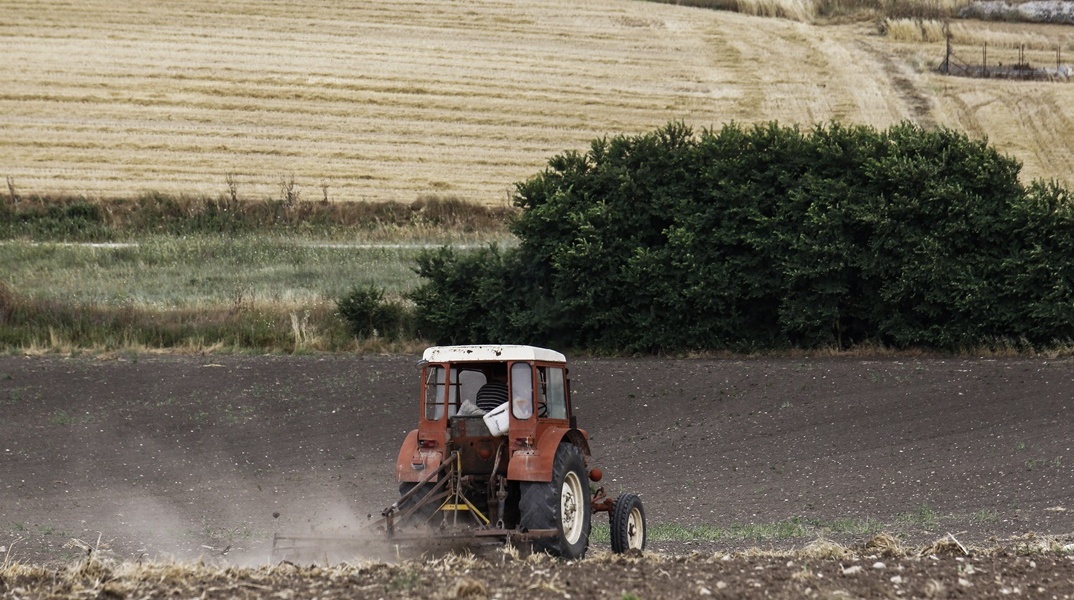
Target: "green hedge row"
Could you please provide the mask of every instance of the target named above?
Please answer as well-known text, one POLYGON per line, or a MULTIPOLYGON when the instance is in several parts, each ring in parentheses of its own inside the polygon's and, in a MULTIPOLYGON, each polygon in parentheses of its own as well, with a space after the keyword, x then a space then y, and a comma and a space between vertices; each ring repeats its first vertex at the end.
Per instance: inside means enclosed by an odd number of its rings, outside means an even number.
POLYGON ((28 238, 32 239, 93 242, 111 241, 142 235, 232 234, 272 232, 325 236, 350 234, 354 232, 411 227, 442 228, 466 231, 500 231, 515 208, 484 206, 457 198, 426 195, 409 204, 394 202, 350 202, 304 201, 291 204, 279 199, 241 199, 222 195, 217 197, 177 195, 149 192, 134 198, 92 198, 60 195, 30 195, 22 199, 12 193, 0 198, 0 239, 28 238))
POLYGON ((1048 183, 1019 184, 1020 163, 961 133, 902 124, 886 130, 831 124, 804 131, 771 123, 749 127, 733 124, 699 133, 674 123, 647 134, 594 140, 588 153, 567 152, 551 159, 545 171, 518 186, 514 202, 524 210, 510 227, 522 241, 516 249, 460 253, 447 249, 425 252, 418 262, 423 284, 414 294, 421 333, 442 342, 523 342, 582 349, 641 352, 802 347, 848 347, 862 343, 955 350, 996 343, 1041 346, 1074 341, 1074 209, 1069 190, 1048 183))

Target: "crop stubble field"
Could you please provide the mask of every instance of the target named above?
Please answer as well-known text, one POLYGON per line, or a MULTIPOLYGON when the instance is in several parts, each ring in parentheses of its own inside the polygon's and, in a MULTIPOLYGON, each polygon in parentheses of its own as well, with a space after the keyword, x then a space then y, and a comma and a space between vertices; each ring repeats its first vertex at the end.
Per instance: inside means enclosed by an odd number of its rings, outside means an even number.
MULTIPOLYGON (((549 156, 567 149, 583 149, 594 136, 650 130, 674 119, 698 127, 772 120, 806 126, 834 119, 883 127, 908 118, 926 125, 946 125, 984 137, 1025 162, 1024 177, 1070 179, 1067 168, 1074 156, 1074 87, 1065 84, 945 78, 927 71, 942 58, 942 42, 893 41, 877 35, 872 23, 819 25, 638 1, 382 1, 353 3, 159 2, 131 5, 92 0, 77 3, 2 1, 0 7, 0 167, 23 192, 129 196, 145 191, 222 194, 229 172, 243 195, 278 196, 281 179, 294 178, 306 199, 411 201, 423 193, 449 194, 485 204, 504 203, 514 183, 539 171, 549 156)), ((1055 26, 1027 26, 1032 61, 1049 61, 1051 43, 1069 48, 1070 40, 1055 26)), ((1012 62, 1019 34, 992 48, 992 61, 1012 62)), ((970 28, 1011 27, 977 24, 970 28)))

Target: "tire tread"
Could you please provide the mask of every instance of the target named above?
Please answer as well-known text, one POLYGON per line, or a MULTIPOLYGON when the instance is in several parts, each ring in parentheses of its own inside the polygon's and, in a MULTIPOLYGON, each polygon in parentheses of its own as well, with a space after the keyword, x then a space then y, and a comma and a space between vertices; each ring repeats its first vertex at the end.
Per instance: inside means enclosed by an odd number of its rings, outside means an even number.
POLYGON ((631 512, 636 506, 640 511, 642 519, 642 550, 647 542, 647 536, 645 530, 645 512, 640 498, 637 494, 629 493, 623 493, 616 500, 614 508, 610 516, 610 528, 611 546, 613 553, 623 553, 630 549, 627 529, 631 512))
MULTIPOLYGON (((562 443, 557 450, 553 468, 553 477, 551 482, 523 482, 521 486, 521 495, 519 505, 521 514, 520 527, 525 530, 560 529, 560 500, 559 495, 565 473, 572 468, 579 467, 583 485, 586 480, 584 470, 584 456, 580 448, 572 444, 562 443)), ((580 540, 581 552, 572 552, 572 548, 566 547, 561 535, 554 538, 536 540, 533 548, 564 558, 582 558, 588 548, 588 540, 591 529, 591 514, 589 510, 588 498, 582 498, 586 513, 583 532, 580 540)))

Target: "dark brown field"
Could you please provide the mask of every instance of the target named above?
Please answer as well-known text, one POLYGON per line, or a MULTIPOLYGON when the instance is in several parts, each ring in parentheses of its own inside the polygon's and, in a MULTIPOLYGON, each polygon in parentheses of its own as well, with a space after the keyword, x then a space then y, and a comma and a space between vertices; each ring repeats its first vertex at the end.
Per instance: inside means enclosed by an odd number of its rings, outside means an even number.
POLYGON ((1069 599, 1074 591, 1074 481, 1071 424, 1074 411, 1074 361, 1063 359, 820 358, 740 359, 580 359, 571 366, 576 412, 592 436, 593 460, 604 468, 608 492, 635 491, 643 496, 653 537, 646 558, 605 555, 606 541, 593 541, 591 558, 573 563, 513 557, 498 549, 475 556, 398 560, 382 545, 306 565, 267 568, 273 533, 359 536, 363 526, 396 496, 393 467, 398 444, 416 420, 416 357, 132 356, 114 358, 0 357, 0 548, 0 597, 64 595, 255 597, 286 587, 302 597, 631 597, 648 598, 755 597, 984 597, 1006 595, 1069 599), (168 559, 203 566, 187 569, 130 565, 168 559), (75 539, 94 549, 104 563, 79 563, 86 551, 75 539), (902 548, 868 547, 888 538, 902 548))

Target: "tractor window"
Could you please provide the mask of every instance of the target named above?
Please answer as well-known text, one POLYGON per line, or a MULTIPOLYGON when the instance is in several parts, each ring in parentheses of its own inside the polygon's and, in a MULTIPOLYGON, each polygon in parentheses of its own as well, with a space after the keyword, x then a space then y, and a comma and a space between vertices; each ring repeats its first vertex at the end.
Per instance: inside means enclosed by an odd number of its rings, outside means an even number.
POLYGON ((563 368, 547 367, 538 367, 540 382, 538 404, 538 416, 554 419, 567 419, 566 395, 563 368))
POLYGON ((520 362, 512 364, 511 371, 511 394, 514 418, 524 420, 529 419, 533 414, 533 398, 532 365, 520 362))
POLYGON ((455 370, 453 376, 453 381, 457 391, 452 393, 452 404, 455 405, 455 410, 452 410, 452 414, 457 411, 457 406, 466 401, 475 404, 478 390, 486 383, 486 375, 481 371, 470 369, 455 370))
POLYGON ((436 365, 426 367, 425 396, 425 418, 428 420, 438 420, 443 416, 445 393, 445 378, 446 372, 444 368, 436 365))

